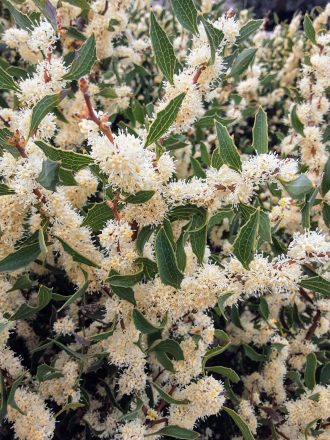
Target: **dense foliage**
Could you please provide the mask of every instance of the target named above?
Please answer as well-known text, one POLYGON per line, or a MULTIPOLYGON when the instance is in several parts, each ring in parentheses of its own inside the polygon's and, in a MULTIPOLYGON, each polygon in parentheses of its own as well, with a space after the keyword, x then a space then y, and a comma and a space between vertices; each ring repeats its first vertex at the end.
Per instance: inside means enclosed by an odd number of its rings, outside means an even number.
POLYGON ((330 7, 315 9, 303 17, 298 12, 290 23, 277 23, 272 31, 266 30, 266 20, 254 19, 251 11, 222 10, 221 3, 208 0, 172 0, 170 8, 150 7, 148 0, 3 0, 1 5, 0 114, 0 438, 8 440, 95 439, 140 440, 144 438, 278 440, 330 439, 330 368, 329 322, 330 312, 330 175, 328 114, 330 82, 330 35, 327 29, 330 7))

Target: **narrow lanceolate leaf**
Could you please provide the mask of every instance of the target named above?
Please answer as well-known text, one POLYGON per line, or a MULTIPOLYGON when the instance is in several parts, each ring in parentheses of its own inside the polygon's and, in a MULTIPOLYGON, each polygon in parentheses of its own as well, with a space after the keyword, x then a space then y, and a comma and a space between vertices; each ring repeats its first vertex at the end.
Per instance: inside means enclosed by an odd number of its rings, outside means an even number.
POLYGON ((59 237, 55 236, 61 243, 65 252, 67 252, 72 257, 74 261, 90 266, 99 268, 99 266, 95 263, 84 256, 74 249, 63 240, 59 237))
POLYGON ((31 18, 17 9, 15 7, 9 0, 3 0, 3 2, 5 6, 9 11, 14 19, 18 27, 23 29, 30 30, 33 28, 35 24, 31 18))
POLYGON ((166 393, 158 384, 154 383, 152 383, 152 384, 157 391, 161 399, 165 400, 168 403, 178 405, 184 405, 189 403, 189 400, 187 399, 177 399, 173 398, 170 394, 166 393))
POLYGON ((73 303, 85 293, 87 289, 89 284, 88 277, 87 273, 84 271, 82 271, 84 276, 84 284, 71 296, 69 298, 58 310, 58 312, 59 312, 64 309, 71 305, 73 303))
POLYGON ((227 407, 223 406, 223 410, 229 415, 240 430, 244 440, 255 440, 246 422, 242 419, 240 415, 238 414, 233 410, 227 407))
POLYGON ((253 147, 256 151, 256 152, 260 154, 264 154, 268 152, 268 130, 267 115, 265 111, 264 111, 260 106, 256 115, 253 128, 253 147))
POLYGON ((213 64, 214 62, 216 53, 219 48, 224 36, 223 32, 216 28, 209 22, 203 17, 202 18, 202 22, 205 29, 209 44, 210 44, 211 56, 211 60, 213 64))
POLYGON ((184 275, 179 270, 177 262, 175 253, 171 243, 163 227, 159 231, 156 237, 155 244, 155 251, 159 273, 161 279, 164 284, 179 288, 184 275))
POLYGON ((145 435, 145 437, 155 436, 155 435, 171 437, 171 438, 187 440, 197 440, 199 436, 197 432, 183 428, 179 426, 175 425, 170 425, 150 434, 145 435))
POLYGON ((5 70, 0 66, 0 89, 8 90, 12 90, 16 92, 17 92, 20 90, 19 88, 16 84, 12 76, 5 70))
POLYGON ((249 66, 252 62, 255 56, 257 49, 249 48, 247 48, 242 51, 238 56, 233 65, 231 69, 231 75, 235 76, 238 75, 242 74, 249 66))
POLYGON ((7 272, 14 271, 21 268, 25 267, 32 262, 38 257, 41 252, 39 242, 37 241, 27 245, 23 246, 0 261, 0 272, 7 272))
POLYGON ((109 220, 114 218, 112 209, 108 206, 106 202, 102 202, 100 203, 96 203, 89 209, 87 214, 81 226, 86 226, 92 229, 93 232, 97 232, 103 228, 107 222, 109 220))
POLYGON ((320 276, 316 276, 304 279, 300 282, 300 285, 304 288, 308 289, 321 294, 327 297, 330 297, 330 281, 327 280, 320 276))
POLYGON ((166 34, 166 33, 159 24, 156 19, 153 12, 151 12, 150 17, 150 36, 155 58, 157 65, 161 71, 167 79, 172 85, 173 81, 173 77, 175 69, 177 62, 173 47, 166 34))
POLYGON ((150 334, 158 332, 164 328, 164 323, 159 326, 155 326, 149 322, 139 310, 135 309, 133 309, 133 319, 135 326, 141 333, 146 334, 150 334))
POLYGON ((152 197, 155 193, 155 191, 151 190, 147 190, 143 191, 139 191, 138 193, 128 196, 125 201, 126 203, 137 204, 141 204, 146 202, 152 198, 152 197))
POLYGON ((61 99, 61 94, 56 94, 52 95, 48 95, 41 99, 33 108, 32 113, 29 133, 29 137, 34 134, 37 129, 39 125, 46 115, 58 105, 61 99))
POLYGON ((237 383, 240 381, 240 377, 238 375, 233 369, 221 366, 215 366, 211 367, 206 367, 205 370, 207 371, 216 373, 222 376, 226 377, 232 382, 237 383))
POLYGON ((39 288, 38 297, 38 302, 37 306, 33 307, 26 304, 22 304, 19 308, 9 319, 13 321, 23 319, 27 319, 34 315, 44 308, 48 305, 52 298, 52 290, 44 286, 39 288))
POLYGON ((172 5, 174 14, 182 26, 193 33, 198 34, 197 18, 198 12, 195 5, 193 0, 172 0, 172 5))
POLYGON ((315 354, 313 353, 309 353, 306 359, 306 363, 304 375, 305 386, 311 390, 313 389, 316 383, 315 377, 317 364, 317 359, 315 354))
POLYGON ((237 171, 241 171, 241 159, 232 137, 230 136, 228 131, 226 127, 216 120, 215 124, 220 151, 220 156, 223 163, 227 165, 231 168, 237 171))
POLYGON ((15 191, 10 188, 6 185, 2 183, 0 183, 0 196, 9 195, 15 194, 15 191))
POLYGON ((143 277, 143 271, 136 272, 138 273, 128 275, 112 274, 111 274, 107 280, 107 281, 111 286, 118 287, 131 287, 138 283, 143 277))
POLYGON ((62 166, 66 169, 72 170, 76 172, 88 166, 93 163, 93 159, 87 155, 77 153, 72 151, 63 150, 54 147, 42 141, 35 141, 36 145, 43 151, 47 158, 53 161, 60 161, 62 166))
POLYGON ((20 408, 18 406, 15 400, 15 395, 16 391, 22 383, 23 380, 26 375, 26 372, 25 372, 19 376, 13 383, 10 390, 9 395, 8 393, 7 405, 9 405, 15 409, 22 414, 24 414, 20 408))
POLYGON ((167 106, 157 114, 149 129, 146 141, 146 146, 148 146, 162 137, 168 130, 174 122, 179 111, 184 98, 185 98, 185 93, 182 93, 169 102, 167 106))
POLYGON ((236 40, 236 43, 241 43, 247 40, 247 38, 259 29, 259 28, 262 24, 264 20, 263 19, 260 19, 256 20, 251 20, 241 27, 239 35, 236 40))
POLYGON ((304 197, 308 192, 310 192, 313 187, 312 183, 305 174, 301 174, 298 178, 294 180, 289 182, 285 182, 281 181, 281 183, 284 187, 285 189, 293 199, 300 199, 304 197))
POLYGON ((307 13, 306 12, 303 23, 304 31, 308 39, 314 44, 316 44, 316 34, 312 21, 307 13))
POLYGON ((83 76, 89 74, 97 58, 96 55, 96 43, 94 34, 88 38, 78 51, 75 53, 75 57, 71 65, 69 72, 63 76, 63 79, 70 80, 79 80, 83 76))
POLYGON ((300 120, 297 114, 297 105, 295 104, 292 109, 291 112, 291 124, 294 130, 299 134, 304 137, 304 126, 300 120))
POLYGON ((253 260, 256 247, 256 240, 259 228, 260 216, 260 211, 258 208, 250 217, 248 221, 242 226, 237 237, 236 238, 233 246, 233 250, 234 254, 246 269, 250 268, 249 267, 249 263, 253 260))
POLYGON ((321 188, 321 193, 324 197, 326 194, 330 189, 330 157, 329 157, 326 163, 324 170, 324 174, 322 179, 321 188))

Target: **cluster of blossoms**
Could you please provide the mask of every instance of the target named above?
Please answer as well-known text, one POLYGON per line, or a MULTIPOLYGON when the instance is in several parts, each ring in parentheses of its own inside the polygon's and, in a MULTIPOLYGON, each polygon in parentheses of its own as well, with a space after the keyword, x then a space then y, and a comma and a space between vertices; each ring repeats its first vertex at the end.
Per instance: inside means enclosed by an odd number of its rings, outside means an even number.
POLYGON ((250 11, 223 10, 213 1, 172 0, 170 8, 150 7, 149 1, 116 0, 20 2, 5 0, 0 20, 2 37, 0 80, 0 438, 23 440, 90 439, 140 440, 167 436, 180 439, 328 439, 330 435, 329 410, 330 250, 330 170, 328 129, 330 41, 327 25, 330 15, 330 4, 304 17, 299 13, 288 23, 280 23, 268 30, 266 20, 254 20, 250 11))

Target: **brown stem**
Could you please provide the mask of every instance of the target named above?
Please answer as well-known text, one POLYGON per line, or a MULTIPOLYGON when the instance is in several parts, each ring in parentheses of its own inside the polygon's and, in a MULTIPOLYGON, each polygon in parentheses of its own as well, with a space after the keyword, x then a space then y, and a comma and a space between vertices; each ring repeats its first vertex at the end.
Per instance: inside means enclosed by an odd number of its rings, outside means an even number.
POLYGON ((97 124, 100 130, 102 131, 112 144, 114 143, 114 139, 111 131, 109 127, 102 121, 98 118, 94 111, 88 91, 88 83, 86 79, 82 78, 79 83, 80 89, 82 91, 88 112, 89 117, 93 122, 97 124))
POLYGON ((168 423, 168 418, 163 418, 159 419, 150 421, 147 422, 148 427, 150 428, 154 426, 155 425, 163 423, 168 423))
POLYGON ((197 84, 198 80, 200 76, 203 71, 204 69, 205 71, 205 67, 199 67, 194 74, 193 78, 192 80, 193 84, 197 84))
POLYGON ((321 317, 321 313, 318 309, 315 315, 311 326, 307 332, 305 338, 305 340, 311 340, 314 335, 315 331, 317 327, 321 317))
POLYGON ((313 304, 313 300, 312 299, 302 287, 301 289, 300 287, 299 292, 304 299, 312 304, 313 304))

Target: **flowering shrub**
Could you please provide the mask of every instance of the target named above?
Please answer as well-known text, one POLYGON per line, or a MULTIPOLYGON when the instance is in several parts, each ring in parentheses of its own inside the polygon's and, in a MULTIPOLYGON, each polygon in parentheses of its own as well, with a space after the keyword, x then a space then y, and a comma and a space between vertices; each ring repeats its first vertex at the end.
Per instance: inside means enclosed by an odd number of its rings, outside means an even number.
POLYGON ((329 329, 330 261, 330 164, 327 146, 330 139, 328 116, 330 81, 330 35, 327 31, 330 7, 317 8, 303 18, 299 13, 288 23, 278 23, 272 31, 266 31, 267 20, 255 20, 249 11, 222 10, 218 3, 205 0, 172 0, 170 9, 151 8, 147 0, 33 0, 19 1, 3 0, 1 13, 0 112, 0 231, 0 306, 1 438, 27 440, 68 439, 106 439, 141 440, 145 438, 277 440, 329 439, 330 373, 329 329))

